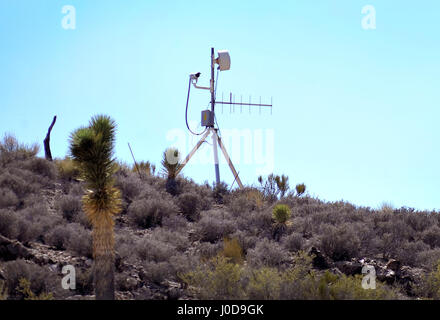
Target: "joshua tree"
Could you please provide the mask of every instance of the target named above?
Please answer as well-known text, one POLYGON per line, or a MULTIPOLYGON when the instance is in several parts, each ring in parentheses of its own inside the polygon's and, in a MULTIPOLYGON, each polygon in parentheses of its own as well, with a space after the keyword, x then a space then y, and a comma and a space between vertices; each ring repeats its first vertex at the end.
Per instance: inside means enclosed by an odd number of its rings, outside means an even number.
POLYGON ((297 196, 300 196, 304 194, 306 190, 306 187, 304 183, 300 183, 302 184, 297 184, 296 187, 297 196))
POLYGON ((83 198, 83 208, 93 228, 92 234, 93 238, 94 276, 95 295, 97 300, 114 300, 114 216, 121 211, 121 202, 120 191, 113 186, 114 182, 112 176, 116 169, 116 164, 113 157, 113 153, 115 138, 116 124, 109 116, 99 115, 92 118, 88 127, 82 127, 73 132, 70 139, 70 154, 79 167, 82 178, 86 183, 87 191, 83 198))
POLYGON ((277 241, 279 241, 281 236, 285 232, 286 228, 286 223, 290 217, 291 215, 291 211, 289 206, 284 204, 278 204, 273 208, 272 215, 273 219, 275 220, 275 224, 273 230, 273 238, 277 241))
POLYGON ((178 187, 176 179, 178 173, 181 166, 180 153, 177 148, 169 148, 164 151, 163 156, 162 163, 161 161, 162 167, 162 172, 167 176, 166 187, 167 192, 174 196, 178 194, 178 187))
POLYGON ((278 189, 280 193, 280 197, 283 198, 289 189, 288 176, 283 175, 280 177, 281 176, 276 176, 275 179, 278 189))

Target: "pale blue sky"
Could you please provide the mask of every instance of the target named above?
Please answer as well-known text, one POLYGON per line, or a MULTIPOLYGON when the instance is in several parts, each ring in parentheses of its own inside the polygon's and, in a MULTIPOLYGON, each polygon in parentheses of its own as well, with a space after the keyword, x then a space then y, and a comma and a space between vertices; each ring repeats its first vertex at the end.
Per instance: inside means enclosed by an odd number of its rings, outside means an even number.
MULTIPOLYGON (((52 134, 52 153, 61 158, 67 153, 69 133, 98 113, 106 113, 117 121, 119 129, 116 154, 118 158, 131 163, 127 142, 131 143, 138 160, 150 160, 158 165, 162 151, 174 142, 166 138, 174 132, 185 132, 184 111, 189 73, 201 71, 200 85, 208 84, 210 48, 229 49, 232 61, 231 69, 219 75, 218 94, 232 92, 245 97, 252 95, 254 100, 275 98, 273 113, 217 113, 221 129, 249 129, 253 134, 258 130, 274 133, 274 173, 289 175, 292 184, 305 182, 311 194, 330 201, 344 199, 358 205, 375 207, 385 200, 397 207, 408 206, 420 209, 440 209, 439 132, 438 128, 440 88, 440 29, 438 1, 361 1, 355 0, 321 1, 115 1, 1 0, 0 5, 0 133, 13 132, 23 142, 42 141, 54 114, 59 117, 52 134), (373 4, 377 13, 377 30, 362 30, 362 7, 373 4), (76 30, 64 30, 61 25, 63 5, 73 5, 76 9, 76 30)), ((209 145, 205 144, 201 153, 184 169, 184 174, 199 182, 215 180, 213 163, 200 164, 200 157, 209 156, 209 145)), ((209 101, 208 93, 192 90, 190 120, 196 124, 209 101)), ((237 169, 246 184, 256 183, 258 164, 246 164, 243 155, 236 159, 237 169)), ((223 180, 230 184, 233 179, 224 161, 220 168, 223 180)))

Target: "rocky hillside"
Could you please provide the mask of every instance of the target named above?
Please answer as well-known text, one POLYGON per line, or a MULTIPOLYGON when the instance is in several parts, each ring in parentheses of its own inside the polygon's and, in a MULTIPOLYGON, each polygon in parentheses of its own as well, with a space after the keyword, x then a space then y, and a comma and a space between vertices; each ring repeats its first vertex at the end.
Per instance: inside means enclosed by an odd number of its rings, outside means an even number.
MULTIPOLYGON (((386 299, 438 298, 440 286, 437 263, 440 257, 440 215, 436 212, 419 212, 409 208, 373 210, 343 202, 324 202, 308 196, 287 192, 283 197, 270 195, 264 188, 252 187, 231 191, 224 186, 199 185, 182 176, 177 180, 177 194, 173 196, 167 192, 166 181, 160 175, 146 171, 140 176, 129 167, 121 164, 115 176, 116 185, 123 194, 123 210, 116 220, 116 295, 118 299, 386 299), (377 289, 367 291, 361 287, 363 265, 374 266, 377 277, 377 289), (277 204, 285 204, 292 210, 289 219, 283 223, 275 221, 272 214, 277 204)), ((85 189, 69 159, 50 162, 35 156, 36 151, 29 147, 3 141, 0 150, 0 298, 15 299, 30 298, 20 279, 26 279, 33 297, 63 299, 93 299, 91 228, 82 210, 81 199, 85 189), (76 270, 76 290, 66 290, 61 287, 62 269, 66 265, 74 265, 76 270)))

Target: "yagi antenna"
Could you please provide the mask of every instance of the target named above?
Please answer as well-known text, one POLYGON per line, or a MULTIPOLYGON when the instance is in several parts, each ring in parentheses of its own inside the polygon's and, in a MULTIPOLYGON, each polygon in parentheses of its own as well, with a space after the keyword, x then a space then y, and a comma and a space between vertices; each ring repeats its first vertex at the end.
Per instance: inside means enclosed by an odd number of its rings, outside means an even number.
POLYGON ((251 109, 253 109, 253 107, 259 107, 259 114, 261 115, 262 111, 262 107, 266 107, 266 108, 270 109, 270 113, 272 116, 273 99, 271 96, 271 100, 270 104, 262 104, 262 99, 260 95, 260 103, 252 103, 252 98, 250 95, 248 102, 243 102, 243 97, 241 94, 240 98, 240 102, 234 102, 236 101, 236 97, 231 92, 229 95, 229 101, 224 101, 224 95, 222 92, 222 101, 217 101, 214 103, 222 105, 222 115, 224 111, 223 105, 227 105, 231 106, 229 108, 229 113, 235 113, 236 109, 235 110, 235 106, 239 106, 240 114, 244 113, 243 112, 243 107, 248 107, 249 114, 251 114, 251 109))
POLYGON ((217 59, 214 55, 214 48, 211 48, 211 73, 210 86, 208 87, 200 86, 197 84, 201 74, 200 72, 190 74, 185 116, 185 119, 188 130, 195 135, 202 135, 200 140, 183 161, 177 172, 178 174, 200 147, 211 132, 212 135, 214 156, 214 160, 216 179, 216 184, 220 185, 220 177, 217 145, 219 146, 231 170, 234 177, 234 183, 236 180, 240 188, 244 188, 239 176, 234 166, 218 133, 219 129, 214 127, 215 119, 215 104, 222 104, 222 113, 223 111, 223 105, 230 105, 230 112, 235 109, 236 105, 240 107, 240 113, 243 113, 243 107, 248 107, 250 114, 251 112, 251 108, 258 106, 260 115, 262 107, 269 107, 272 115, 272 97, 270 104, 262 104, 260 99, 260 103, 251 103, 251 96, 249 96, 249 103, 243 102, 242 95, 239 103, 235 102, 235 98, 230 92, 229 101, 224 101, 222 94, 222 101, 216 101, 215 99, 216 89, 214 77, 215 73, 215 65, 218 65, 216 72, 230 70, 231 62, 230 56, 228 50, 219 50, 217 59), (211 110, 203 110, 201 114, 201 123, 205 128, 203 132, 199 133, 195 133, 189 128, 187 116, 191 85, 198 89, 209 90, 211 94, 211 110))

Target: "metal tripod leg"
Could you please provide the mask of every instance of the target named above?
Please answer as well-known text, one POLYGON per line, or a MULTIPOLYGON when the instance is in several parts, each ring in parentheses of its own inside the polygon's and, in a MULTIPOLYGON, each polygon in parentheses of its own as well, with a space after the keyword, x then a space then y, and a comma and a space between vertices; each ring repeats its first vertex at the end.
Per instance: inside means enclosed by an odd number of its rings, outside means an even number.
POLYGON ((203 142, 204 142, 206 138, 209 134, 211 132, 211 128, 209 128, 196 145, 187 156, 182 163, 176 174, 178 174, 189 161, 191 158, 200 147, 203 142))
POLYGON ((244 187, 240 179, 228 154, 222 142, 220 137, 218 136, 216 131, 214 131, 213 134, 215 134, 217 138, 218 143, 229 166, 240 188, 242 188, 244 187))
POLYGON ((220 179, 219 164, 217 146, 217 138, 218 140, 217 130, 215 129, 211 129, 212 133, 213 148, 214 158, 214 162, 216 178, 216 184, 219 185, 220 183, 220 179))

